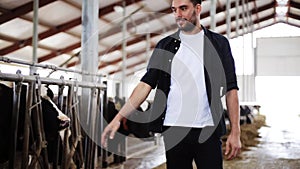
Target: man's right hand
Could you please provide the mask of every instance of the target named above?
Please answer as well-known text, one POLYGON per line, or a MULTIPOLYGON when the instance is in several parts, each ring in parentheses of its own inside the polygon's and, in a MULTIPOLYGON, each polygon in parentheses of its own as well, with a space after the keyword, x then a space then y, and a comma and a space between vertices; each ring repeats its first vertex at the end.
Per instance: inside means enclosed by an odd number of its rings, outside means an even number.
POLYGON ((123 107, 121 109, 117 115, 114 118, 107 126, 104 130, 101 137, 101 144, 103 147, 107 147, 107 140, 109 135, 109 139, 113 139, 116 133, 120 126, 121 121, 124 117, 128 117, 130 114, 132 112, 138 107, 142 104, 141 103, 145 101, 145 100, 148 96, 152 88, 151 87, 151 86, 146 83, 142 82, 140 82, 135 88, 132 93, 130 97, 123 107))
POLYGON ((109 139, 113 139, 115 135, 115 134, 119 128, 120 126, 120 121, 119 121, 115 119, 111 121, 105 128, 101 136, 101 145, 105 148, 107 147, 107 143, 108 137, 109 135, 109 139))

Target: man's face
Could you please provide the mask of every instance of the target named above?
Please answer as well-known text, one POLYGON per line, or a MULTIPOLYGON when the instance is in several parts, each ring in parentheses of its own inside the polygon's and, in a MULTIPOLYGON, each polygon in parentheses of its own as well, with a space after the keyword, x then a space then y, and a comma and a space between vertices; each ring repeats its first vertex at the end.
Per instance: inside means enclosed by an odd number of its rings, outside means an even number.
POLYGON ((190 0, 173 0, 171 8, 175 17, 176 22, 178 26, 178 28, 184 31, 188 32, 193 30, 197 24, 199 15, 201 10, 201 6, 199 4, 195 6, 193 4, 190 0), (198 9, 196 8, 200 8, 200 10, 198 9))

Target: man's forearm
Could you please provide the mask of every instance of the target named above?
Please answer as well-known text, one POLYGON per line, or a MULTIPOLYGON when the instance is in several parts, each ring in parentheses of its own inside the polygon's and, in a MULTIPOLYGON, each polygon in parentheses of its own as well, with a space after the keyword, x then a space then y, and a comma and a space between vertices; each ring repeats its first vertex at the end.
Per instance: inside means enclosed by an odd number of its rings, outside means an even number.
POLYGON ((115 120, 121 121, 123 117, 127 117, 135 110, 145 101, 149 94, 151 90, 151 86, 148 85, 148 84, 141 82, 140 82, 134 90, 128 100, 121 109, 117 115, 116 114, 115 120))
POLYGON ((229 113, 230 122, 231 126, 231 132, 235 134, 240 134, 240 126, 239 122, 240 118, 239 107, 238 97, 237 90, 233 89, 234 90, 230 90, 226 95, 226 99, 227 109, 229 113))

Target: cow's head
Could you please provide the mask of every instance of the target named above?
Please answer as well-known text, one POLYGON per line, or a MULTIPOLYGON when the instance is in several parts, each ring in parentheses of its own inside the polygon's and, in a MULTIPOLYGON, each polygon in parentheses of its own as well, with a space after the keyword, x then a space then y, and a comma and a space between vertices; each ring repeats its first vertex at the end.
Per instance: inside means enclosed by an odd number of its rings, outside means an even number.
POLYGON ((51 130, 61 131, 60 130, 67 128, 70 124, 70 118, 61 112, 53 101, 54 96, 53 91, 48 87, 50 86, 42 85, 41 90, 41 94, 43 110, 44 120, 45 118, 45 123, 52 123, 48 125, 51 126, 51 130))

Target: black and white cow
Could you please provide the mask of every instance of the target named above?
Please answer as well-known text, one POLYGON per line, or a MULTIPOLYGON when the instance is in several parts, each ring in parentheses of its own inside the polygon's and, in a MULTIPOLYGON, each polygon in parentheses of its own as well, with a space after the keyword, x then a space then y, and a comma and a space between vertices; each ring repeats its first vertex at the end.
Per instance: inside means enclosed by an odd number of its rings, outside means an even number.
MULTIPOLYGON (((49 161, 52 162, 53 149, 51 149, 52 143, 57 143, 56 139, 57 139, 58 132, 68 127, 70 123, 70 119, 59 110, 52 100, 54 95, 50 88, 42 85, 41 89, 41 102, 43 114, 43 121, 45 134, 47 142, 48 150, 49 161)), ((11 82, 6 82, 0 81, 0 101, 1 105, 0 114, 0 163, 6 162, 9 158, 10 136, 13 131, 11 131, 13 105, 13 91, 11 82)), ((20 100, 20 104, 18 121, 17 144, 17 151, 22 150, 23 139, 24 123, 26 106, 27 85, 22 85, 20 100)))
POLYGON ((250 124, 254 122, 254 117, 250 106, 246 105, 241 105, 240 108, 240 124, 250 124))
MULTIPOLYGON (((254 116, 252 110, 252 106, 246 105, 240 105, 240 125, 246 124, 250 124, 254 122, 254 116)), ((229 120, 229 115, 227 110, 225 108, 224 111, 224 115, 227 120, 229 120)))
MULTIPOLYGON (((146 111, 150 109, 151 106, 150 103, 146 100, 139 108, 133 112, 131 114, 128 118, 123 118, 119 129, 118 130, 118 134, 116 134, 114 139, 112 140, 108 140, 108 146, 107 148, 108 152, 108 156, 113 157, 113 161, 109 162, 111 160, 108 160, 101 165, 106 166, 109 164, 116 164, 124 162, 126 160, 125 156, 125 152, 126 150, 125 146, 126 141, 125 140, 126 136, 131 135, 132 135, 137 138, 147 141, 148 140, 153 140, 153 136, 150 134, 147 121, 148 121, 149 116, 149 112, 146 111)), ((118 110, 116 108, 115 104, 110 97, 108 100, 107 110, 107 114, 103 114, 104 118, 108 123, 112 121, 114 117, 118 114, 118 110)), ((101 147, 98 147, 98 151, 101 150, 101 147)))
POLYGON ((150 102, 146 101, 144 102, 143 102, 141 106, 129 116, 127 121, 126 123, 128 130, 129 133, 134 135, 134 136, 143 140, 153 139, 153 135, 149 132, 149 122, 148 124, 150 114, 149 110, 151 107, 151 106, 150 102))

